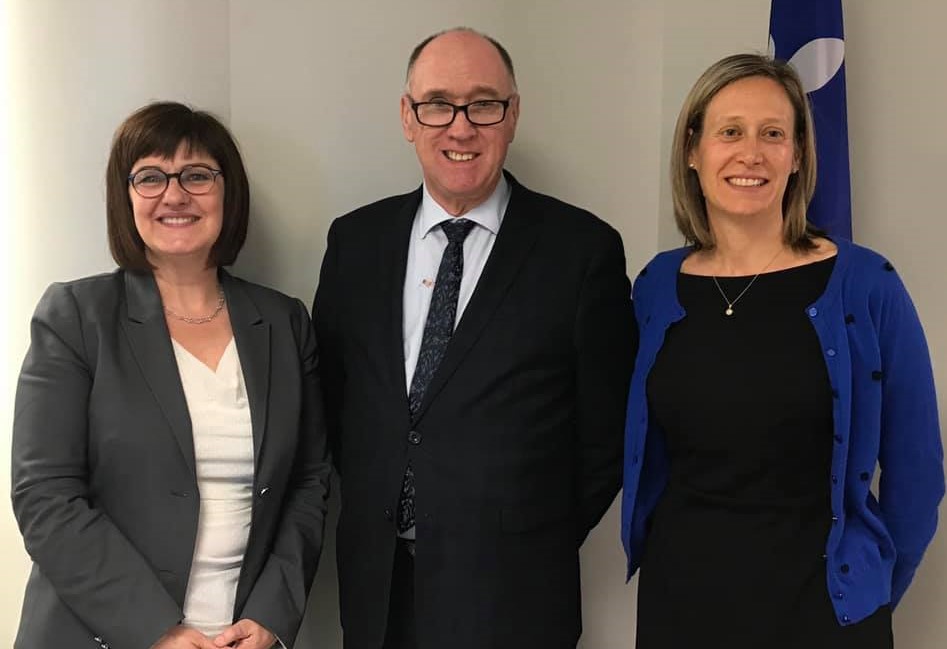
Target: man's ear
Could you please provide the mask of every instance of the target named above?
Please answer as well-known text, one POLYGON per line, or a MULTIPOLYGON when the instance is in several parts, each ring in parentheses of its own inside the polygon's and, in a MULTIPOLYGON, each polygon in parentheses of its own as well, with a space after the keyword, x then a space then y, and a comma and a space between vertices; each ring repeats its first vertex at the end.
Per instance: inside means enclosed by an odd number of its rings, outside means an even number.
POLYGON ((401 120, 404 137, 409 142, 414 143, 417 126, 413 110, 411 106, 411 100, 405 93, 401 98, 400 104, 401 120))
POLYGON ((511 97, 509 106, 507 110, 506 120, 511 122, 508 127, 510 132, 509 142, 513 142, 520 112, 520 97, 517 93, 511 97))

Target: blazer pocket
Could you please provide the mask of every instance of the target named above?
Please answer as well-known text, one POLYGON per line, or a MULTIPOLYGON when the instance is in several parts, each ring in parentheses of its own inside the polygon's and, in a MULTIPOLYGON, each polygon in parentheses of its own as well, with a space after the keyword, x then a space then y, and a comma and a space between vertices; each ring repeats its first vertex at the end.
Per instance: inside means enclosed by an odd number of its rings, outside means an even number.
POLYGON ((500 514, 501 529, 505 532, 514 533, 520 533, 542 528, 567 519, 570 515, 571 511, 568 506, 563 506, 562 502, 552 498, 542 502, 506 506, 501 509, 500 514))

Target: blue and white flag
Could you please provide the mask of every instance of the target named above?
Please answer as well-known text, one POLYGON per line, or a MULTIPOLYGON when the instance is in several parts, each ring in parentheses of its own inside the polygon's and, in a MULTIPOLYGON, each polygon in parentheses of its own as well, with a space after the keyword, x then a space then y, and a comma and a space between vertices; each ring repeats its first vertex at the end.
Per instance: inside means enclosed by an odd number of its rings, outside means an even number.
POLYGON ((831 235, 850 239, 852 235, 850 175, 849 165, 845 71, 845 52, 842 5, 841 0, 772 0, 770 22, 770 54, 779 59, 789 61, 797 71, 809 96, 814 119, 817 145, 818 178, 815 195, 809 207, 808 219, 831 235))

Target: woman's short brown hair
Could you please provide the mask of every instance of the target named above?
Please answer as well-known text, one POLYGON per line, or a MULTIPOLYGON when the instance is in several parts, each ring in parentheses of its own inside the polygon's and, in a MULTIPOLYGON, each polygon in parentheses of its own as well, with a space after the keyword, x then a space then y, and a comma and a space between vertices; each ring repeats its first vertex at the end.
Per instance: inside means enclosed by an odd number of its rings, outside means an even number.
POLYGON ((145 257, 145 246, 136 227, 130 199, 128 176, 137 160, 149 156, 173 157, 182 144, 191 152, 203 153, 217 160, 224 179, 223 228, 209 255, 209 267, 234 264, 246 238, 249 213, 249 182, 236 142, 225 126, 211 113, 195 110, 178 102, 156 102, 138 109, 119 126, 113 139, 106 174, 107 222, 110 251, 118 266, 131 270, 151 270, 152 266, 145 257))
POLYGON ((797 73, 788 63, 762 55, 746 53, 728 56, 710 66, 698 79, 686 97, 678 117, 672 143, 670 170, 675 218, 678 228, 688 242, 699 249, 712 249, 715 245, 698 176, 688 165, 689 158, 701 137, 706 109, 718 92, 733 82, 750 77, 764 77, 773 80, 783 88, 794 111, 794 147, 798 171, 790 175, 782 201, 784 242, 798 250, 812 249, 815 245, 813 238, 822 234, 806 220, 807 208, 815 190, 817 172, 814 127, 807 97, 797 73))

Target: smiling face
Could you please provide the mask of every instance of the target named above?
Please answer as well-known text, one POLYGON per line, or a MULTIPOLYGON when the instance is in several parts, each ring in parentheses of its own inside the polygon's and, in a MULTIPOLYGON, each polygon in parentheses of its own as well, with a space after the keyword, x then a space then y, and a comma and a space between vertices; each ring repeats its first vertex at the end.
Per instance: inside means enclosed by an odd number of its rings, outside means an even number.
POLYGON ((710 223, 722 218, 758 218, 782 220, 782 201, 790 175, 797 165, 797 154, 794 139, 795 114, 787 94, 780 84, 766 77, 750 77, 733 82, 719 91, 707 106, 699 139, 689 157, 689 163, 698 175, 710 223))
MULTIPOLYGON (((129 185, 128 189, 136 228, 145 245, 146 258, 155 266, 187 259, 206 263, 210 251, 220 234, 223 222, 224 186, 224 177, 219 175, 208 194, 193 195, 183 190, 178 179, 171 179, 164 193, 154 198, 143 198, 129 185)), ((149 168, 159 169, 167 173, 179 172, 186 165, 205 165, 213 169, 220 169, 216 160, 208 155, 195 150, 189 151, 186 145, 181 143, 172 159, 159 156, 146 156, 136 161, 132 167, 131 174, 149 168)))
POLYGON ((415 62, 408 83, 408 93, 401 99, 401 117, 405 138, 414 144, 428 190, 433 198, 450 213, 457 216, 469 211, 489 198, 499 182, 508 147, 514 136, 519 110, 519 99, 512 79, 495 47, 481 35, 457 30, 438 36, 425 47, 415 62), (511 100, 504 121, 490 126, 473 126, 461 112, 447 127, 430 127, 419 124, 411 106, 412 101, 444 101, 459 105, 486 99, 511 100))

